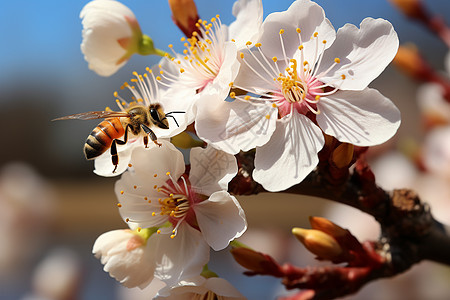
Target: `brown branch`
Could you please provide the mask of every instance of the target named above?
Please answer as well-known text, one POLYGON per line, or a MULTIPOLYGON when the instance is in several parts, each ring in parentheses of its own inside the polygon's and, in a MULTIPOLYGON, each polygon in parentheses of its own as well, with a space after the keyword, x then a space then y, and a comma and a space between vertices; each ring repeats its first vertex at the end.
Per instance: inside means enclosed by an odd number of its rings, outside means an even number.
MULTIPOLYGON (((348 172, 334 172, 332 163, 321 158, 318 168, 297 185, 284 192, 318 197, 352 206, 373 216, 380 223, 382 234, 378 241, 371 243, 374 253, 383 259, 382 264, 366 270, 364 266, 350 267, 333 266, 326 268, 300 269, 292 266, 284 267, 294 271, 295 276, 283 274, 283 283, 289 288, 308 288, 314 290, 312 299, 331 299, 355 292, 368 282, 379 278, 390 277, 405 271, 415 264, 423 260, 429 260, 450 265, 450 229, 433 218, 427 204, 421 201, 414 191, 407 189, 401 189, 388 193, 376 185, 374 176, 364 159, 357 160, 352 175, 348 172), (320 277, 322 283, 326 282, 330 285, 323 284, 317 287, 314 283, 319 280, 315 277, 320 277), (349 285, 345 288, 337 288, 333 283, 339 278, 337 286, 349 285), (339 179, 330 174, 343 174, 339 179)), ((238 176, 229 184, 230 191, 239 194, 255 194, 265 190, 250 178, 253 167, 252 159, 253 153, 242 153, 237 155, 240 166, 238 176)))

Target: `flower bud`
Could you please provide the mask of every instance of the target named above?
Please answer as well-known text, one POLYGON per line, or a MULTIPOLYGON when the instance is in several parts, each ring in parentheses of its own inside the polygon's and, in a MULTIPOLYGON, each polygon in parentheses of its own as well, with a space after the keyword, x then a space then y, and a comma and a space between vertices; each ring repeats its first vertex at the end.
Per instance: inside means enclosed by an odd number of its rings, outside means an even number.
POLYGON ((191 37, 193 32, 198 30, 195 25, 199 18, 194 0, 168 0, 172 13, 172 17, 175 23, 186 36, 191 37))
POLYGON ((147 240, 151 233, 148 229, 139 231, 123 230, 116 230, 107 232, 98 237, 93 246, 93 252, 97 258, 99 258, 104 266, 104 270, 126 287, 137 287, 144 288, 152 281, 154 274, 155 267, 154 258, 154 252, 152 248, 148 246, 147 240))
POLYGON ((400 46, 396 55, 393 61, 397 67, 408 75, 414 78, 419 79, 426 79, 429 72, 429 68, 419 53, 415 45, 408 45, 400 46))
POLYGON ((313 229, 309 230, 300 228, 293 228, 292 232, 303 245, 311 252, 319 257, 319 258, 331 260, 338 256, 342 253, 342 249, 335 239, 331 236, 321 231, 313 229))
POLYGON ((390 0, 390 2, 408 17, 413 18, 421 18, 424 14, 424 10, 422 5, 421 0, 390 0))
POLYGON ((322 217, 310 217, 309 220, 311 225, 313 229, 321 231, 335 238, 342 237, 348 234, 347 230, 339 226, 327 219, 322 217))
POLYGON ((163 56, 164 52, 154 48, 153 42, 148 36, 143 35, 138 22, 134 14, 129 8, 117 1, 109 0, 94 0, 85 5, 80 14, 82 21, 83 28, 82 35, 83 39, 81 47, 85 59, 88 63, 91 70, 102 76, 109 76, 113 74, 125 64, 133 54, 138 53, 142 55, 154 54, 163 56))
POLYGON ((346 143, 342 143, 334 150, 331 156, 331 159, 335 166, 339 168, 344 168, 349 166, 353 158, 354 147, 352 144, 346 143))

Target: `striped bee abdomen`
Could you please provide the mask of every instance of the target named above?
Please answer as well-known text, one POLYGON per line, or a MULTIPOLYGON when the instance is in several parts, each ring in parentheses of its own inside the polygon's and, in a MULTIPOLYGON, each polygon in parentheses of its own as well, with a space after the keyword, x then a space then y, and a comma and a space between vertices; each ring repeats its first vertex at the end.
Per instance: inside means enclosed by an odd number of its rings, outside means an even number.
POLYGON ((123 136, 125 132, 119 118, 108 118, 103 121, 95 128, 93 130, 87 139, 84 148, 85 155, 87 159, 92 159, 102 154, 111 147, 113 140, 119 138, 123 136))

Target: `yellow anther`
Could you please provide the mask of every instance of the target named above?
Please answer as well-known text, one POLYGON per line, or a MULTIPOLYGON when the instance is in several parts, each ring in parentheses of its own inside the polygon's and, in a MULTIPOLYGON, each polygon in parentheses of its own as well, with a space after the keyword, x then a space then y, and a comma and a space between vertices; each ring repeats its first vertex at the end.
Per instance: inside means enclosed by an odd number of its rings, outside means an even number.
POLYGON ((139 232, 143 229, 140 227, 138 227, 137 230, 139 232))
POLYGON ((194 32, 192 33, 193 37, 197 36, 199 34, 196 32, 194 32))
POLYGON ((134 189, 137 189, 137 187, 138 186, 134 185, 134 189))
POLYGON ((119 208, 123 206, 121 205, 123 204, 119 203, 117 205, 119 208))
POLYGON ((261 43, 257 43, 256 42, 255 47, 261 47, 262 44, 261 43))
POLYGON ((236 96, 235 92, 232 92, 229 94, 230 98, 235 99, 236 97, 236 96))
POLYGON ((336 63, 340 63, 340 59, 339 58, 335 58, 334 60, 336 63))
POLYGON ((265 116, 266 119, 270 119, 270 115, 269 114, 265 116))
POLYGON ((274 62, 277 62, 277 57, 274 56, 272 59, 274 62))
POLYGON ((229 85, 231 88, 234 84, 234 82, 230 82, 229 85))
POLYGON ((160 72, 161 75, 164 73, 162 69, 160 72))
POLYGON ((211 22, 216 22, 216 18, 211 18, 211 22))
POLYGON ((216 18, 218 19, 220 15, 218 14, 216 14, 216 18))
POLYGON ((252 42, 251 41, 247 41, 246 44, 246 46, 248 46, 252 44, 252 42))
POLYGON ((301 29, 299 28, 297 28, 296 31, 297 33, 301 33, 301 29))
POLYGON ((305 66, 309 64, 308 61, 304 61, 303 64, 305 66))
POLYGON ((346 75, 342 74, 341 77, 342 79, 346 79, 346 75))
POLYGON ((125 221, 128 222, 129 222, 129 218, 126 218, 125 221))
POLYGON ((323 40, 322 43, 325 44, 328 42, 325 40, 323 40))
POLYGON ((186 71, 182 68, 180 68, 180 73, 184 73, 186 71))
POLYGON ((272 107, 275 108, 278 106, 274 103, 272 103, 272 107))
POLYGON ((175 235, 173 234, 169 237, 172 239, 176 238, 175 237, 175 235))
POLYGON ((154 185, 153 188, 156 189, 159 187, 156 185, 154 185))
POLYGON ((168 170, 168 172, 166 172, 166 176, 169 176, 171 174, 168 170))
POLYGON ((118 92, 116 91, 113 93, 114 97, 118 97, 118 92))
POLYGON ((304 49, 304 46, 302 45, 301 44, 298 48, 300 51, 304 49))
POLYGON ((247 95, 243 98, 246 100, 250 100, 251 97, 248 95, 247 95))
POLYGON ((235 42, 235 39, 231 39, 232 42, 235 42))
POLYGON ((245 58, 244 57, 244 53, 241 52, 240 55, 241 59, 245 58))
POLYGON ((135 71, 134 71, 131 73, 135 76, 138 76, 138 73, 135 71))
POLYGON ((120 190, 120 194, 124 194, 124 193, 123 189, 121 192, 120 190))
POLYGON ((169 48, 173 48, 173 44, 169 44, 168 46, 169 48))
POLYGON ((160 81, 158 80, 161 80, 161 78, 162 77, 158 76, 157 75, 156 80, 160 81))
POLYGON ((158 229, 157 232, 157 234, 161 234, 161 230, 158 229))
POLYGON ((318 95, 316 95, 315 98, 315 100, 320 100, 321 97, 318 95))
POLYGON ((186 39, 187 38, 183 37, 179 40, 182 42, 184 42, 186 39))
POLYGON ((284 33, 284 29, 280 29, 279 33, 280 35, 284 33))
POLYGON ((154 212, 152 212, 152 216, 156 216, 156 213, 154 212))
POLYGON ((316 32, 312 35, 315 37, 319 36, 318 35, 318 32, 316 32))
POLYGON ((147 201, 148 199, 148 197, 144 197, 144 200, 147 201))
POLYGON ((148 203, 151 203, 151 200, 148 200, 148 203))
POLYGON ((165 57, 169 57, 169 54, 167 53, 164 54, 165 57))

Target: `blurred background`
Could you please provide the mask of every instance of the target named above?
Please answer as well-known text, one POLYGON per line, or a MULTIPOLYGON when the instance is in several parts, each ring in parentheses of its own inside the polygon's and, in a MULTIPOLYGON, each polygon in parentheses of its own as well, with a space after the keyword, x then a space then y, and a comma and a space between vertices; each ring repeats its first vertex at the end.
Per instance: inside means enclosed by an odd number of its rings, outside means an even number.
MULTIPOLYGON (((82 149, 86 138, 99 121, 76 121, 50 122, 53 118, 86 111, 101 110, 114 104, 113 92, 129 79, 133 71, 141 72, 159 61, 158 57, 133 56, 126 65, 110 78, 101 77, 89 70, 80 50, 82 28, 78 13, 88 1, 17 0, 0 2, 0 126, 3 130, 0 153, 0 299, 46 299, 35 296, 50 286, 61 286, 73 290, 74 299, 145 299, 137 292, 123 289, 102 270, 102 264, 90 253, 96 237, 106 231, 126 227, 118 215, 113 187, 116 179, 98 177, 93 172, 93 162, 85 160, 82 149)), ((362 239, 377 239, 377 225, 368 217, 346 208, 317 199, 281 194, 282 205, 272 206, 270 194, 239 198, 247 214, 250 230, 242 237, 249 245, 272 254, 281 261, 292 261, 302 266, 315 263, 312 256, 290 237, 290 230, 292 226, 309 227, 307 219, 309 215, 327 216, 333 221, 358 233, 362 239)), ((357 0, 318 0, 336 29, 347 23, 359 24, 365 17, 384 18, 391 22, 399 35, 400 43, 415 43, 432 67, 444 72, 444 60, 448 50, 446 45, 421 25, 410 21, 386 0, 361 1, 357 0)), ((384 280, 370 284, 350 299, 437 299, 442 295, 450 295, 450 272, 448 268, 429 263, 423 264, 392 280, 384 280), (406 297, 405 286, 411 294, 406 297)), ((379 160, 381 151, 391 151, 411 142, 419 144, 423 141, 424 132, 417 103, 417 83, 391 66, 371 84, 394 102, 402 112, 402 124, 396 137, 386 145, 374 150, 373 158, 379 160)), ((144 33, 153 38, 156 47, 167 51, 167 44, 177 45, 182 34, 172 22, 168 2, 163 0, 122 1, 134 12, 144 33)), ((250 299, 272 299, 283 292, 276 279, 262 277, 248 278, 242 275, 242 269, 230 261, 228 251, 214 254, 212 269, 227 279, 250 299)), ((219 13, 223 23, 228 24, 235 20, 230 11, 234 1, 218 1, 196 0, 200 18, 209 18, 219 13)), ((431 12, 443 16, 450 24, 450 1, 424 0, 431 12)), ((291 0, 263 0, 264 17, 271 12, 285 10, 291 4, 291 0)), ((405 161, 404 178, 419 171, 405 161)), ((438 209, 450 223, 450 207, 445 204, 438 209)), ((395 163, 407 160, 404 156, 390 152, 395 163)), ((388 167, 394 163, 381 161, 378 165, 381 173, 388 167)), ((388 188, 404 186, 392 186, 392 177, 385 180, 388 188)), ((413 179, 397 184, 412 185, 413 179)))

